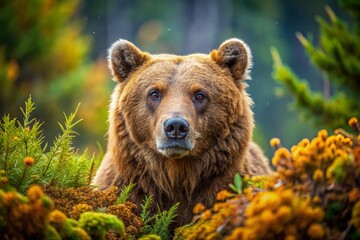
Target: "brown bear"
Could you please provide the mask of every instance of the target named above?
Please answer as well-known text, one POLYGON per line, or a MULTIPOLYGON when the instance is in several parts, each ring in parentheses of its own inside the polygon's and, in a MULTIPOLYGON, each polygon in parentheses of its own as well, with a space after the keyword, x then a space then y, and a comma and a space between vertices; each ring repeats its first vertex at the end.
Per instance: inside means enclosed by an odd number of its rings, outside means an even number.
POLYGON ((153 210, 157 211, 157 205, 166 210, 179 201, 179 212, 176 220, 178 226, 190 222, 194 205, 199 202, 209 206, 213 203, 217 192, 228 187, 236 173, 243 175, 264 175, 270 172, 268 161, 257 145, 252 142, 253 122, 253 114, 251 110, 252 101, 246 91, 245 79, 249 78, 249 69, 251 65, 251 52, 243 41, 236 39, 230 39, 221 44, 218 50, 213 50, 210 55, 196 54, 181 56, 166 54, 153 55, 142 51, 126 40, 120 40, 114 43, 109 51, 108 61, 113 77, 118 83, 113 93, 110 109, 107 152, 92 183, 102 189, 114 186, 123 187, 131 183, 136 183, 130 200, 140 205, 146 195, 153 197, 153 210))

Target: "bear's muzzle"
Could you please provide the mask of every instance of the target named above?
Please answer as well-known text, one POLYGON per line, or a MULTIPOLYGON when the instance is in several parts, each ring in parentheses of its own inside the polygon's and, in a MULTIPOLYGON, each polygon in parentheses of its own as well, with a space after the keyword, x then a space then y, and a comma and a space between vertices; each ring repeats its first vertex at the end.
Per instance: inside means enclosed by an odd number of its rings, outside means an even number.
POLYGON ((167 157, 172 158, 180 158, 186 155, 193 149, 193 145, 189 137, 190 126, 188 122, 184 118, 176 116, 177 117, 172 117, 165 120, 163 124, 163 133, 161 137, 157 139, 156 144, 157 142, 157 149, 163 154, 167 157))

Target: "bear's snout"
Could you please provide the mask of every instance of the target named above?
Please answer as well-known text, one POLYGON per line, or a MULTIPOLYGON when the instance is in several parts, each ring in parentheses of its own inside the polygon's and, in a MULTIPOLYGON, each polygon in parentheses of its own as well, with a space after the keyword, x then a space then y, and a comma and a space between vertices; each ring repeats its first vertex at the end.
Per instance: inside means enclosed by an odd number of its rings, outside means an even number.
POLYGON ((168 139, 184 139, 188 135, 189 129, 189 124, 184 118, 178 117, 168 118, 164 123, 164 131, 168 139))
POLYGON ((181 158, 187 155, 194 147, 193 143, 190 138, 190 123, 184 118, 180 116, 176 116, 165 119, 161 125, 161 129, 160 134, 156 136, 156 143, 158 151, 167 157, 172 158, 181 158))

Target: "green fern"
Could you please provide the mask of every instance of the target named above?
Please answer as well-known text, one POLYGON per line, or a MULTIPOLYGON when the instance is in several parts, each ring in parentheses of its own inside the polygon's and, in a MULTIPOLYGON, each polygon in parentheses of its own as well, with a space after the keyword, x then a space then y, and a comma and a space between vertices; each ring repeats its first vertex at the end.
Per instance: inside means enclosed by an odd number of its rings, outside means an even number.
POLYGON ((140 215, 145 227, 143 228, 146 228, 150 225, 148 225, 151 220, 151 214, 150 207, 152 203, 152 196, 145 196, 145 199, 144 197, 143 202, 145 203, 141 204, 141 215, 140 215))
POLYGON ((177 212, 179 204, 180 203, 177 203, 170 208, 169 210, 165 211, 160 211, 160 209, 158 209, 158 213, 154 215, 151 215, 149 210, 152 203, 152 197, 145 197, 144 202, 145 203, 141 205, 142 209, 141 213, 141 217, 144 223, 143 232, 143 234, 150 234, 150 235, 154 234, 159 236, 163 240, 169 239, 171 235, 170 236, 169 228, 170 224, 174 222, 174 218, 177 216, 177 212), (153 222, 153 224, 149 224, 153 222))
POLYGON ((130 184, 124 187, 121 191, 118 198, 117 199, 115 203, 116 204, 121 204, 126 202, 129 198, 131 194, 131 192, 135 186, 137 184, 130 183, 130 184))
POLYGON ((174 219, 177 215, 177 211, 179 204, 180 203, 178 203, 174 205, 167 211, 162 211, 155 215, 155 223, 153 224, 151 234, 155 234, 161 237, 161 239, 165 240, 170 238, 170 234, 169 229, 170 224, 174 222, 174 219))

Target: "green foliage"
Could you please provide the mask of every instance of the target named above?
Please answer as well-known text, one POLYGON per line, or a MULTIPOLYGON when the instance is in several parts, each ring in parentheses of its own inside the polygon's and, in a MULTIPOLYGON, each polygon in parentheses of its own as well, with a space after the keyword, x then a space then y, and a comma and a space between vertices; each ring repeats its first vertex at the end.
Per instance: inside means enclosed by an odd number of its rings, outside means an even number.
POLYGON ((89 185, 91 179, 95 172, 94 166, 99 159, 93 157, 89 160, 86 150, 81 156, 72 146, 72 140, 77 134, 73 129, 81 120, 75 121, 76 111, 68 116, 64 113, 65 121, 64 125, 59 124, 62 133, 57 136, 52 146, 48 149, 47 144, 44 144, 44 139, 41 128, 42 124, 39 120, 30 117, 35 108, 31 97, 29 97, 25 104, 25 108, 21 109, 23 116, 23 121, 21 122, 15 119, 11 119, 9 115, 5 115, 0 123, 0 150, 1 156, 0 169, 6 171, 10 184, 23 194, 31 184, 49 185, 48 184, 64 187, 76 187, 89 185))
POLYGON ((244 190, 250 187, 253 187, 261 189, 264 187, 264 183, 267 179, 267 177, 265 176, 252 176, 254 177, 245 176, 243 179, 239 173, 236 173, 234 177, 234 183, 230 183, 229 186, 229 188, 233 191, 238 194, 242 194, 244 190))
POLYGON ((151 197, 145 197, 141 216, 145 221, 145 228, 141 231, 142 221, 134 212, 136 205, 127 201, 135 184, 130 184, 123 189, 116 198, 116 187, 101 191, 94 191, 90 184, 98 165, 99 157, 88 158, 87 150, 81 155, 72 145, 72 141, 77 134, 73 128, 81 121, 75 119, 79 107, 69 115, 64 114, 65 124, 59 124, 61 132, 55 139, 50 147, 44 143, 43 133, 41 129, 42 123, 31 116, 35 108, 30 96, 21 110, 23 114, 23 120, 11 119, 9 115, 5 115, 0 123, 0 188, 0 224, 3 228, 0 232, 12 237, 25 236, 31 238, 61 239, 103 239, 110 229, 112 233, 106 237, 119 238, 124 238, 126 224, 127 237, 132 237, 144 234, 142 239, 168 239, 170 235, 168 228, 176 215, 177 205, 168 210, 152 215, 149 210, 152 203, 151 197), (41 187, 32 187, 35 183, 44 186, 47 194, 52 197, 53 201, 42 193, 41 187), (16 232, 13 227, 25 225, 22 231, 16 232), (33 206, 39 212, 34 215, 30 211, 33 206), (16 192, 24 193, 28 191, 27 198, 16 192), (26 225, 26 222, 33 222, 38 225, 26 225), (60 210, 53 210, 54 202, 60 210), (75 219, 66 218, 64 212, 75 219), (44 211, 35 207, 40 204, 44 211), (37 198, 39 203, 33 204, 37 198), (99 212, 102 208, 105 213, 99 212), (10 233, 19 234, 14 236, 10 233), (92 209, 98 212, 94 213, 92 209))
POLYGON ((346 122, 352 115, 356 115, 357 111, 351 103, 343 93, 339 93, 331 99, 325 99, 321 93, 311 91, 306 80, 301 80, 292 72, 290 68, 282 64, 279 54, 275 49, 272 49, 272 55, 274 60, 275 66, 274 78, 282 82, 295 97, 296 106, 303 108, 306 112, 309 119, 318 118, 316 123, 320 123, 334 127, 345 126, 346 122))
POLYGON ((155 221, 151 228, 152 229, 148 232, 144 232, 147 234, 155 234, 161 237, 161 239, 165 240, 170 238, 169 227, 172 222, 174 222, 174 219, 177 215, 177 211, 179 204, 178 202, 177 204, 173 205, 169 210, 165 211, 159 211, 155 216, 154 214, 154 219, 155 221))
POLYGON ((59 183, 63 183, 62 179, 65 175, 69 169, 64 168, 63 166, 71 166, 70 162, 71 158, 75 153, 74 149, 71 145, 73 139, 77 133, 73 129, 81 120, 74 122, 74 120, 78 107, 73 114, 72 112, 68 118, 64 113, 65 121, 64 126, 59 123, 60 128, 63 133, 56 137, 52 147, 50 149, 49 153, 49 157, 44 161, 45 167, 41 173, 41 177, 50 177, 50 184, 59 183))
POLYGON ((30 114, 34 109, 34 105, 30 97, 25 103, 25 108, 21 110, 23 114, 23 122, 21 122, 16 119, 11 119, 9 115, 4 116, 0 125, 0 139, 1 162, 0 169, 6 171, 7 175, 12 186, 16 187, 17 190, 24 192, 31 183, 36 183, 38 179, 37 177, 38 167, 37 161, 43 157, 42 153, 43 149, 42 147, 43 137, 40 128, 43 124, 38 121, 30 118, 30 114), (30 157, 35 160, 34 166, 29 166, 24 163, 25 158, 30 157))
POLYGON ((103 58, 95 63, 89 62, 89 53, 91 49, 91 36, 82 33, 86 22, 80 15, 84 4, 83 0, 65 1, 39 0, 26 1, 18 0, 5 0, 0 2, 0 24, 2 28, 0 39, 0 117, 7 113, 19 119, 18 106, 31 94, 36 101, 39 110, 34 110, 33 115, 47 123, 42 127, 46 132, 45 140, 49 141, 57 135, 57 122, 62 113, 57 110, 62 109, 66 112, 72 112, 78 102, 83 102, 82 108, 78 113, 78 117, 87 119, 86 124, 81 124, 78 129, 83 130, 83 134, 74 141, 76 146, 86 145, 92 152, 97 150, 95 144, 97 140, 103 144, 103 136, 106 131, 107 107, 111 83, 107 66, 106 60, 103 58))
POLYGON ((179 203, 173 205, 170 209, 166 211, 162 211, 158 210, 158 214, 152 215, 151 216, 150 207, 152 203, 152 197, 150 197, 146 196, 144 200, 144 204, 141 205, 142 209, 141 213, 141 217, 144 223, 143 232, 143 234, 147 235, 148 234, 152 235, 154 234, 160 236, 162 240, 168 239, 170 238, 169 227, 172 222, 174 222, 174 219, 177 215, 177 211, 179 204, 179 203))
POLYGON ((129 198, 131 194, 131 192, 135 186, 137 184, 130 183, 130 184, 124 187, 121 191, 118 198, 117 199, 115 203, 116 204, 121 204, 126 202, 129 198))
MULTIPOLYGON (((274 78, 289 90, 294 97, 297 108, 303 110, 307 119, 314 119, 316 124, 323 127, 324 125, 331 128, 343 127, 347 127, 347 120, 354 116, 360 116, 360 111, 358 102, 358 98, 360 90, 360 31, 355 30, 360 23, 359 13, 352 12, 355 18, 355 28, 351 29, 346 22, 338 18, 330 8, 326 6, 326 11, 331 22, 329 22, 320 17, 316 18, 320 26, 319 47, 317 47, 301 34, 297 32, 297 37, 307 52, 313 64, 322 71, 324 78, 324 89, 323 93, 310 90, 308 81, 299 79, 290 68, 283 64, 278 53, 275 49, 271 50, 274 62, 274 78), (333 94, 330 93, 330 89, 333 89, 333 94)), ((349 6, 354 9, 359 9, 360 5, 359 1, 341 1, 342 6, 349 10, 349 6)))
POLYGON ((151 220, 150 214, 151 215, 150 209, 152 202, 152 197, 150 196, 145 196, 145 199, 144 197, 143 202, 145 203, 141 204, 142 211, 141 209, 141 215, 140 215, 145 227, 145 229, 149 227, 146 226, 148 226, 151 220))
POLYGON ((116 216, 108 214, 92 212, 86 212, 82 214, 81 214, 80 218, 78 222, 80 227, 86 230, 86 232, 90 235, 92 239, 105 239, 105 233, 109 230, 113 230, 122 236, 126 235, 125 234, 125 227, 122 221, 117 218, 116 216))
MULTIPOLYGON (((64 214, 61 218, 60 216, 63 213, 61 213, 55 210, 55 211, 50 214, 50 218, 53 224, 49 226, 50 230, 54 229, 52 230, 54 231, 46 232, 45 239, 74 239, 89 240, 91 239, 89 233, 87 233, 84 229, 80 227, 78 222, 72 219, 68 218, 66 218, 64 214), (53 215, 58 215, 59 219, 55 219, 53 215)), ((105 231, 107 230, 103 229, 101 230, 105 231)))
POLYGON ((325 220, 330 222, 336 220, 337 216, 340 214, 343 207, 343 204, 338 202, 331 202, 327 207, 324 218, 325 220))
POLYGON ((254 176, 250 178, 245 178, 244 181, 244 189, 251 187, 253 187, 261 189, 265 188, 264 187, 264 185, 265 181, 269 178, 266 176, 254 176))
POLYGON ((152 234, 148 234, 150 235, 145 235, 140 237, 140 238, 137 239, 139 240, 161 240, 161 237, 157 236, 159 235, 152 234))
POLYGON ((89 47, 89 39, 81 35, 82 25, 74 16, 80 1, 51 1, 35 0, 31 1, 11 0, 5 0, 0 2, 0 24, 2 27, 2 33, 0 37, 0 99, 1 113, 14 111, 18 99, 20 99, 29 94, 27 84, 37 82, 48 83, 55 76, 61 74, 65 74, 75 69, 82 64, 89 47))
POLYGON ((242 179, 239 173, 237 173, 236 175, 235 173, 234 180, 234 184, 229 184, 230 189, 231 189, 235 192, 239 194, 243 193, 242 192, 243 184, 242 179))

